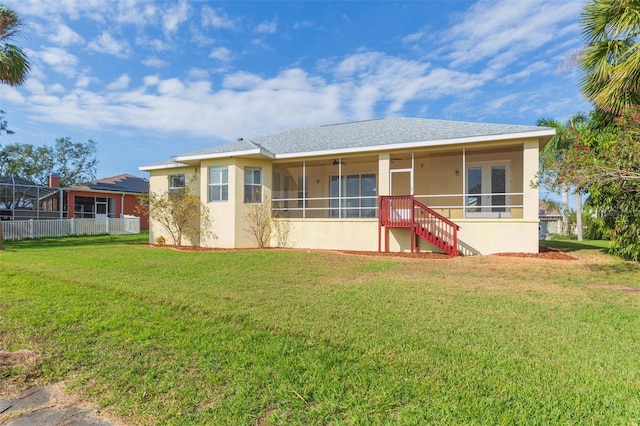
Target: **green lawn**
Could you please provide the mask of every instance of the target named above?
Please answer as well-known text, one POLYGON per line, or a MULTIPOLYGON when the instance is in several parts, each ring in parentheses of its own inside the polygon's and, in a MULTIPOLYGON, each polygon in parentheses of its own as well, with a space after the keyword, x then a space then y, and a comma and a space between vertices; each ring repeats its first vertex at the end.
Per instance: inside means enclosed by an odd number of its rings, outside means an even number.
POLYGON ((0 385, 31 379, 65 384, 129 424, 319 424, 490 424, 640 424, 640 292, 584 287, 588 284, 640 286, 640 266, 605 255, 600 247, 573 244, 571 254, 580 258, 576 262, 496 257, 464 257, 447 260, 426 260, 357 256, 305 250, 255 250, 183 252, 139 244, 143 237, 92 237, 13 242, 0 255, 0 350, 32 349, 40 355, 41 363, 33 370, 0 368, 0 385))

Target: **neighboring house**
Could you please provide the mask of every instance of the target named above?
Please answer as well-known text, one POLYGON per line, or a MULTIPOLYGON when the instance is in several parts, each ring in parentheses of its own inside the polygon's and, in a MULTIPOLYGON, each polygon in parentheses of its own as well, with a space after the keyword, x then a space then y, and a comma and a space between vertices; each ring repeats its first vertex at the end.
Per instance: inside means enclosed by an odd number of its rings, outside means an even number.
POLYGON ((15 176, 0 176, 0 220, 56 219, 63 217, 63 195, 61 190, 53 185, 48 187, 38 185, 32 181, 15 176))
POLYGON ((541 200, 539 204, 540 235, 539 236, 540 239, 546 239, 553 234, 560 234, 562 230, 562 223, 563 217, 558 208, 554 205, 543 200, 541 200))
POLYGON ((122 218, 126 216, 140 216, 140 229, 145 229, 149 228, 148 217, 139 215, 135 210, 139 203, 137 198, 141 195, 148 194, 149 188, 149 183, 147 179, 128 174, 120 175, 92 181, 64 188, 67 194, 68 212, 68 218, 122 218))
MULTIPOLYGON (((245 212, 253 204, 272 199, 274 216, 289 223, 288 246, 302 248, 377 251, 439 250, 456 254, 487 254, 499 252, 538 252, 538 189, 531 185, 537 175, 539 151, 555 133, 554 129, 532 126, 508 125, 392 117, 387 118, 293 130, 252 140, 239 139, 235 142, 176 156, 171 161, 139 167, 150 174, 150 190, 157 193, 178 191, 189 185, 209 208, 216 237, 189 243, 206 247, 239 248, 256 246, 246 230, 245 212)), ((150 242, 165 232, 153 221, 150 228, 150 242)))

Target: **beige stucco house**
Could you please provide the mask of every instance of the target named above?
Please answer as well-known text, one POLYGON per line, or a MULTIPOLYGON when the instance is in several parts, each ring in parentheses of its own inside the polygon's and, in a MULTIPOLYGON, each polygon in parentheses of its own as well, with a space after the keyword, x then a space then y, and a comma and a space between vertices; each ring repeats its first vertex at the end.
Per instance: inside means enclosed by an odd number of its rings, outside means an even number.
MULTIPOLYGON (((538 172, 538 152, 554 134, 554 129, 540 127, 392 117, 387 118, 299 129, 250 140, 240 138, 235 142, 176 156, 169 161, 140 167, 150 173, 150 191, 158 193, 179 190, 188 185, 209 208, 216 238, 205 238, 190 243, 206 247, 237 248, 254 247, 255 243, 246 230, 245 212, 253 204, 271 200, 275 220, 287 221, 289 228, 287 246, 300 248, 374 251, 381 250, 398 251, 421 250, 445 251, 454 254, 488 254, 500 252, 538 252, 538 189, 530 185, 538 172)), ((149 240, 154 241, 163 231, 152 220, 149 240)))

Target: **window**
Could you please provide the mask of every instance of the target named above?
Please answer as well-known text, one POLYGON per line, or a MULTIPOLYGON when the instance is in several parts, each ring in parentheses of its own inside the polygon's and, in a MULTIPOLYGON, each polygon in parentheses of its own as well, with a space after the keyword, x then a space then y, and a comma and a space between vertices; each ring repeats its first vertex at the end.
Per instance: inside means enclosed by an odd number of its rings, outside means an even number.
POLYGON ((355 174, 343 176, 340 180, 338 176, 330 176, 330 195, 331 217, 376 218, 376 174, 355 174), (338 205, 342 207, 342 214, 337 209, 338 205), (338 181, 343 182, 340 189, 338 181), (341 204, 338 203, 338 199, 341 199, 341 204))
POLYGON ((209 202, 224 201, 228 200, 228 167, 209 167, 209 189, 208 200, 209 202))
POLYGON ((169 194, 179 194, 185 191, 186 187, 185 180, 185 175, 170 175, 169 178, 169 194))
POLYGON ((467 167, 467 195, 466 199, 467 211, 467 216, 500 217, 509 217, 510 213, 508 196, 509 174, 509 167, 508 163, 484 163, 480 164, 469 164, 467 167))
POLYGON ((262 168, 254 168, 246 167, 244 171, 244 192, 245 194, 244 199, 245 203, 262 203, 262 168))

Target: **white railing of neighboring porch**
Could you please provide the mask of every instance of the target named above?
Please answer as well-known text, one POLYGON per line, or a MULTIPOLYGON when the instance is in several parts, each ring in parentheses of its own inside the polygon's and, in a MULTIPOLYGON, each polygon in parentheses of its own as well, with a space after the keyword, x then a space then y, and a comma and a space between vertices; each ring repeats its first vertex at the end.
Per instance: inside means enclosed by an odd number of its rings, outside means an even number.
POLYGON ((3 231, 4 240, 16 240, 85 235, 107 235, 140 234, 140 219, 137 217, 128 217, 126 218, 90 219, 78 219, 74 218, 70 219, 52 220, 32 220, 2 221, 1 224, 3 231))

